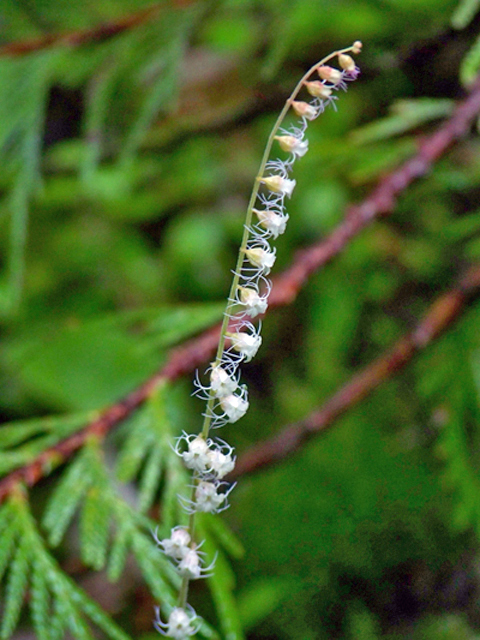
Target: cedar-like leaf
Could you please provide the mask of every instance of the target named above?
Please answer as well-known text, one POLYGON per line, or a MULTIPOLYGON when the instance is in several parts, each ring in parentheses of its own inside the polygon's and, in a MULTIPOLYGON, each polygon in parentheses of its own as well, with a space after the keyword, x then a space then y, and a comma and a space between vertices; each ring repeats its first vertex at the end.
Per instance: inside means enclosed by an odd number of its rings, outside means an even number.
POLYGON ((146 513, 153 503, 157 491, 159 487, 162 472, 163 448, 156 443, 151 449, 142 473, 139 485, 138 508, 141 513, 146 513))
POLYGON ((100 486, 91 486, 88 491, 81 514, 80 525, 81 555, 84 562, 98 571, 104 567, 106 559, 109 536, 109 527, 111 515, 111 507, 109 501, 105 499, 105 494, 100 486))
POLYGON ((17 421, 3 424, 1 428, 0 449, 6 449, 12 447, 17 446, 30 438, 47 433, 51 433, 60 438, 66 437, 68 435, 91 418, 91 413, 76 414, 61 416, 51 416, 25 421, 17 421))
POLYGON ((119 578, 123 570, 129 549, 131 532, 131 522, 125 519, 120 521, 112 543, 109 558, 107 569, 108 578, 113 582, 119 578))
POLYGON ((130 481, 136 476, 143 461, 150 449, 154 441, 154 434, 150 428, 151 416, 145 411, 141 409, 130 422, 131 427, 124 443, 117 461, 116 473, 118 478, 124 482, 130 481))
POLYGON ((12 554, 18 534, 16 523, 14 519, 11 519, 9 523, 3 529, 0 533, 1 544, 0 545, 0 579, 2 578, 12 554))
MULTIPOLYGON (((229 640, 242 640, 244 636, 242 625, 240 621, 239 614, 235 599, 233 596, 233 573, 222 551, 216 550, 215 572, 208 579, 208 585, 210 589, 224 637, 229 640)), ((214 545, 210 545, 207 540, 204 547, 209 558, 213 557, 211 553, 215 554, 215 549, 214 545)))
POLYGON ((72 581, 66 577, 65 579, 68 584, 69 591, 71 596, 72 602, 76 603, 78 606, 93 622, 113 640, 130 640, 130 637, 106 615, 104 611, 91 599, 72 581))
POLYGON ((478 74, 480 69, 480 37, 478 37, 465 56, 462 61, 460 69, 460 79, 465 86, 469 86, 474 81, 478 74))
POLYGON ((28 541, 24 537, 18 546, 11 564, 6 588, 6 592, 0 636, 4 640, 8 639, 13 632, 18 622, 23 603, 26 593, 28 582, 30 553, 28 541))
POLYGON ((215 517, 210 514, 201 514, 201 523, 203 528, 214 537, 217 542, 223 547, 228 554, 234 558, 242 558, 245 552, 242 543, 230 528, 229 528, 224 519, 215 517))
POLYGON ((153 537, 151 541, 142 533, 137 531, 132 536, 132 551, 145 579, 149 586, 155 598, 160 602, 170 603, 173 607, 175 596, 171 584, 178 591, 180 584, 180 578, 172 565, 165 558, 159 549, 154 546, 153 537), (164 580, 164 576, 168 576, 169 584, 164 580))
POLYGON ((87 457, 85 451, 82 451, 70 465, 64 473, 52 495, 44 514, 43 523, 45 527, 49 532, 49 541, 54 547, 60 542, 72 518, 79 503, 86 491, 91 481, 91 476, 87 457))
POLYGON ((34 628, 39 640, 51 640, 51 636, 50 632, 51 626, 51 620, 50 609, 51 599, 47 581, 44 575, 43 567, 37 560, 33 566, 30 593, 30 606, 34 628))
POLYGON ((460 1, 452 16, 451 21, 453 28, 458 29, 463 29, 470 24, 474 17, 480 6, 480 0, 460 0, 460 1))

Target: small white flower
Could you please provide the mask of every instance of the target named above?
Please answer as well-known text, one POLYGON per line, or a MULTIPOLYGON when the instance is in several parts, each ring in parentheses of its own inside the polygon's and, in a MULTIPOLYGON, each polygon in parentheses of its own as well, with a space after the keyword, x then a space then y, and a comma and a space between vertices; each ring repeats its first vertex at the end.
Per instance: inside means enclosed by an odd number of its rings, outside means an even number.
POLYGON ((155 538, 157 542, 162 548, 165 554, 175 559, 183 559, 189 550, 188 546, 191 539, 189 533, 181 527, 177 527, 172 530, 170 538, 167 538, 160 541, 155 538))
POLYGON ((270 232, 271 236, 275 239, 285 232, 287 222, 289 218, 289 214, 281 214, 277 213, 272 210, 261 210, 253 209, 253 211, 257 216, 261 225, 270 232))
MULTIPOLYGON (((233 423, 237 421, 245 415, 248 410, 249 404, 247 399, 239 395, 232 394, 220 400, 220 404, 222 409, 227 416, 228 422, 233 423)), ((246 395, 246 389, 244 386, 243 391, 243 395, 246 395)))
POLYGON ((174 607, 171 612, 167 624, 161 621, 159 609, 156 610, 157 617, 154 623, 155 628, 164 636, 167 636, 176 640, 184 640, 198 632, 198 628, 193 627, 191 623, 194 622, 197 617, 193 608, 189 607, 189 614, 185 609, 178 607, 174 607))
POLYGON ((229 336, 230 337, 233 349, 239 352, 244 357, 246 362, 251 361, 255 356, 262 342, 262 339, 260 335, 256 333, 251 334, 244 332, 238 332, 234 333, 230 333, 229 336))
POLYGON ((259 294, 256 290, 248 287, 238 287, 240 302, 245 306, 247 315, 248 314, 252 319, 258 315, 264 314, 268 306, 267 300, 265 295, 261 296, 259 294))
POLYGON ((202 436, 184 435, 178 439, 175 449, 175 452, 182 457, 184 463, 187 468, 201 474, 206 472, 209 461, 208 455, 209 451, 209 442, 205 441, 202 436), (183 440, 187 443, 188 449, 182 453, 180 453, 180 445, 183 440))
POLYGON ((218 449, 210 452, 210 465, 212 473, 220 480, 233 470, 235 466, 235 460, 230 453, 226 454, 222 453, 223 452, 218 449))
POLYGON ((276 257, 275 253, 276 253, 275 249, 273 250, 267 250, 260 247, 254 247, 245 250, 246 257, 253 266, 258 268, 266 275, 268 275, 275 262, 276 257))
POLYGON ((238 386, 238 381, 220 366, 213 366, 210 377, 211 384, 211 388, 216 398, 221 398, 234 393, 238 386))
POLYGON ((271 176, 264 176, 258 180, 267 187, 271 192, 291 197, 294 188, 297 181, 286 178, 279 175, 273 175, 271 176))
POLYGON ((181 561, 178 565, 178 570, 181 575, 190 579, 198 579, 201 575, 202 570, 201 565, 200 557, 197 551, 193 549, 189 549, 181 561))
POLYGON ((275 136, 275 138, 279 143, 280 147, 285 151, 291 153, 297 157, 303 157, 308 150, 308 140, 303 140, 300 138, 290 135, 284 135, 280 136, 275 136))
POLYGON ((225 501, 227 493, 217 493, 217 487, 218 485, 212 482, 204 481, 200 481, 195 492, 195 509, 196 511, 213 513, 217 511, 225 501))

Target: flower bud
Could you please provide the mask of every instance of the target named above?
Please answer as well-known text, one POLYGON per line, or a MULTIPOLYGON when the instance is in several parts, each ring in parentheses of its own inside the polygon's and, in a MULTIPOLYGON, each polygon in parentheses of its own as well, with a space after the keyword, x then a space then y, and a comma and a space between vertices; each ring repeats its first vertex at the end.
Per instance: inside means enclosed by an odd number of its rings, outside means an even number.
POLYGON ((342 72, 327 65, 323 65, 318 68, 318 73, 321 79, 330 82, 335 85, 341 82, 343 78, 342 72))
POLYGON ((275 250, 271 251, 265 250, 259 247, 253 247, 255 248, 246 249, 245 254, 247 258, 252 265, 256 267, 260 270, 267 276, 271 269, 272 268, 276 258, 275 254, 275 250))
POLYGON ((313 96, 318 98, 325 99, 329 98, 332 94, 332 89, 326 86, 323 82, 317 81, 312 81, 310 82, 305 82, 305 85, 309 93, 313 96))
POLYGON ((277 140, 282 150, 287 152, 292 153, 297 157, 303 157, 308 150, 308 140, 302 140, 294 136, 285 135, 283 136, 275 136, 275 140, 277 140))
POLYGON ((262 183, 272 192, 277 193, 291 197, 294 188, 296 184, 296 181, 285 178, 279 175, 274 175, 270 176, 267 176, 257 179, 262 183))
POLYGON ((314 120, 318 114, 318 110, 307 102, 299 101, 292 101, 291 105, 294 111, 298 116, 306 118, 308 120, 314 120))
POLYGON ((357 54, 358 54, 361 52, 363 45, 361 41, 358 40, 354 42, 352 48, 352 53, 357 54))
POLYGON ((355 62, 351 56, 344 54, 339 54, 338 58, 339 64, 343 70, 351 72, 355 70, 356 67, 355 62))

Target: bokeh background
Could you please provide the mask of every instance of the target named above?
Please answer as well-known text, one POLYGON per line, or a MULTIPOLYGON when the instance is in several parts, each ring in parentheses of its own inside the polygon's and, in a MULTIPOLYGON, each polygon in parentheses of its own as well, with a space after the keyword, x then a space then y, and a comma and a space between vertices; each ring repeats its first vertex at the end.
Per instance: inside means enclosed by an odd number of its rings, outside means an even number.
MULTIPOLYGON (((342 221, 348 203, 360 202, 387 173, 415 154, 419 141, 451 114, 455 101, 465 96, 480 67, 478 0, 162 0, 0 0, 0 319, 3 337, 0 343, 0 473, 5 476, 85 425, 100 409, 119 400, 162 367, 171 348, 218 321, 229 284, 250 191, 270 128, 297 80, 321 57, 358 39, 364 42, 360 78, 309 129, 310 152, 295 165, 296 190, 288 206, 290 225, 277 244, 276 274, 292 263, 296 251, 324 237, 342 221)), ((480 637, 479 305, 473 300, 458 323, 406 368, 315 439, 276 466, 240 479, 221 525, 204 522, 208 542, 222 540, 216 579, 194 585, 191 601, 222 638, 258 640, 474 639, 480 637)), ((242 371, 250 390, 251 409, 245 418, 220 434, 241 452, 316 410, 336 389, 415 326, 427 308, 480 254, 480 144, 473 129, 402 195, 393 215, 377 220, 308 283, 293 304, 266 314, 260 355, 242 371)), ((42 599, 41 577, 33 585, 20 577, 31 561, 29 545, 55 559, 57 575, 69 575, 132 638, 152 637, 153 606, 173 593, 175 581, 147 543, 153 521, 165 527, 176 519, 174 502, 183 474, 171 459, 168 436, 198 429, 201 404, 190 396, 193 384, 188 376, 163 389, 104 440, 91 441, 30 491, 25 507, 32 519, 3 519, 2 587, 3 637, 92 637, 91 614, 55 606, 62 588, 69 603, 68 584, 42 599), (5 544, 11 528, 13 540, 29 540, 21 553, 5 544), (43 622, 35 603, 43 602, 53 624, 43 622)))

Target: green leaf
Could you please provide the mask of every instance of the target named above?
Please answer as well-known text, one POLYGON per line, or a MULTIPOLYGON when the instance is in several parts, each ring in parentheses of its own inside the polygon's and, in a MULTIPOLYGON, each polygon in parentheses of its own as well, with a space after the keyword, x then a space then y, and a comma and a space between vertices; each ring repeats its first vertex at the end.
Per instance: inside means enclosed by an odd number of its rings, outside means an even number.
POLYGON ((470 24, 474 17, 480 6, 480 0, 460 0, 460 1, 452 16, 451 21, 452 27, 456 29, 463 29, 470 24))
POLYGON ((49 540, 51 545, 56 546, 61 540, 74 515, 78 505, 85 493, 92 480, 89 465, 89 459, 85 451, 81 451, 64 472, 47 505, 43 518, 43 523, 49 534, 49 540))
POLYGON ((215 569, 212 576, 208 578, 208 584, 215 604, 215 608, 218 616, 223 636, 227 640, 241 640, 244 636, 243 629, 240 620, 238 608, 233 594, 234 582, 233 572, 223 553, 216 548, 207 537, 204 547, 204 549, 207 554, 207 558, 212 559, 216 556, 215 565, 215 569))
POLYGON ((97 570, 101 569, 105 566, 108 545, 109 541, 109 529, 111 513, 111 508, 110 501, 106 498, 101 486, 91 486, 88 490, 81 514, 80 525, 80 532, 81 554, 83 561, 88 565, 97 570))
POLYGON ((138 510, 142 513, 146 513, 152 505, 157 491, 159 487, 162 471, 162 463, 164 455, 162 447, 157 444, 151 448, 139 483, 138 510))
POLYGON ((460 78, 463 84, 467 87, 473 83, 480 71, 480 37, 478 37, 463 59, 460 68, 460 78))
POLYGON ((138 531, 132 534, 132 550, 144 578, 148 584, 154 596, 158 602, 167 603, 173 606, 175 601, 175 595, 171 585, 172 583, 178 593, 181 580, 173 566, 163 555, 161 551, 156 547, 153 541, 149 539, 142 533, 138 531), (163 576, 168 576, 170 584, 167 583, 163 576))
POLYGON ((226 523, 224 519, 213 516, 210 514, 200 514, 202 527, 204 527, 227 552, 231 557, 238 559, 244 556, 245 551, 241 542, 231 529, 226 523))
MULTIPOLYGON (((1 542, 0 547, 0 581, 7 567, 13 551, 18 534, 17 525, 14 518, 12 518, 9 523, 4 526, 0 533, 1 542)), ((8 510, 4 507, 1 512, 5 512, 8 510)))
POLYGON ((113 582, 119 579, 124 567, 131 541, 131 536, 132 530, 131 523, 126 519, 120 519, 117 531, 115 533, 111 547, 107 569, 108 578, 113 582))
POLYGON ((96 409, 121 397, 158 369, 165 348, 210 325, 221 317, 222 309, 220 305, 192 305, 178 308, 164 307, 112 314, 72 326, 71 323, 58 327, 53 335, 50 326, 31 330, 5 346, 4 358, 15 369, 15 377, 19 376, 23 385, 38 397, 62 407, 71 408, 75 410, 96 409), (92 364, 95 368, 95 376, 91 371, 92 364))
POLYGON ((450 115, 454 107, 454 101, 443 99, 420 98, 413 100, 399 100, 390 107, 391 116, 375 120, 374 122, 357 129, 350 134, 351 140, 358 145, 363 145, 387 139, 410 131, 425 123, 450 115))
POLYGON ((104 611, 90 598, 72 581, 68 579, 72 600, 97 626, 113 640, 130 640, 130 636, 127 634, 106 615, 104 611))
POLYGON ((291 580, 282 579, 277 576, 274 578, 268 578, 255 581, 240 593, 238 597, 238 607, 241 620, 246 631, 252 628, 277 609, 283 600, 287 599, 292 590, 292 584, 291 580))
POLYGON ((11 565, 7 582, 2 624, 1 623, 0 637, 5 640, 9 638, 17 625, 28 585, 30 553, 28 542, 24 537, 17 548, 11 565))
POLYGON ((47 433, 52 433, 59 439, 65 437, 92 418, 92 412, 61 416, 50 416, 24 421, 17 421, 9 423, 4 423, 0 428, 0 449, 5 449, 16 446, 33 437, 47 433))
POLYGON ((154 434, 151 429, 151 417, 149 413, 143 409, 140 409, 129 422, 129 429, 117 460, 116 469, 116 474, 119 480, 124 482, 128 482, 135 478, 145 457, 153 445, 154 441, 154 434))
POLYGON ((48 588, 48 584, 43 573, 43 567, 37 560, 33 565, 30 593, 30 603, 33 625, 39 640, 51 640, 51 636, 50 632, 51 626, 50 603, 50 593, 48 588))

